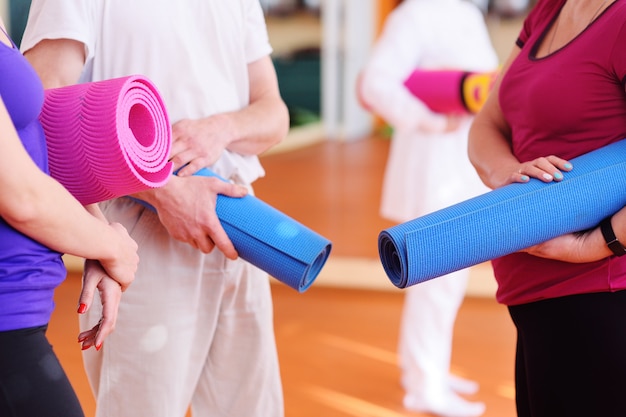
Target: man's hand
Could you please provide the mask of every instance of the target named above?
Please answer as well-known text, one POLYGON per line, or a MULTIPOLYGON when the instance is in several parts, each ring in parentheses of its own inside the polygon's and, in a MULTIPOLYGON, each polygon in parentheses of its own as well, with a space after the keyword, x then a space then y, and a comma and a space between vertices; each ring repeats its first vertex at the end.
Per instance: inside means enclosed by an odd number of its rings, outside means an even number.
POLYGON ((210 253, 215 246, 230 259, 236 259, 238 255, 231 241, 222 227, 216 212, 217 195, 222 194, 226 196, 238 198, 246 195, 248 191, 245 187, 226 182, 216 177, 193 176, 181 178, 174 175, 166 187, 160 189, 151 203, 155 206, 161 222, 173 238, 189 244, 205 253, 210 253))
POLYGON ((172 146, 170 159, 174 165, 174 171, 179 169, 178 176, 190 176, 202 168, 213 165, 219 158, 232 140, 235 134, 228 114, 218 114, 206 118, 194 120, 186 119, 180 120, 172 126, 172 146))

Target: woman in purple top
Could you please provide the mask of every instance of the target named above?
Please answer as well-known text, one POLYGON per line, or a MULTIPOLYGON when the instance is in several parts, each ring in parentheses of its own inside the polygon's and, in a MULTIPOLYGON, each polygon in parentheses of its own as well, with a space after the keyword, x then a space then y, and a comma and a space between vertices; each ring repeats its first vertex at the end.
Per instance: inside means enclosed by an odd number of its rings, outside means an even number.
POLYGON ((44 135, 38 120, 44 97, 42 83, 1 26, 0 37, 0 187, 2 193, 0 200, 0 417, 84 416, 79 402, 45 335, 53 306, 53 291, 67 277, 61 254, 67 253, 86 258, 99 268, 84 277, 78 312, 83 313, 90 307, 95 291, 101 292, 103 306, 103 318, 93 328, 80 334, 78 340, 84 349, 94 346, 99 350, 105 337, 113 330, 121 293, 133 281, 138 262, 137 246, 120 224, 107 224, 95 206, 86 209, 59 184, 48 175, 47 153, 44 135))
MULTIPOLYGON (((546 182, 561 181, 563 173, 575 169, 567 160, 626 138, 626 52, 626 0, 539 0, 526 19, 516 43, 486 104, 476 117, 470 133, 469 155, 483 182, 492 188, 536 178, 546 182)), ((626 257, 622 257, 626 251, 619 241, 626 242, 626 209, 622 209, 592 230, 560 237, 524 251, 493 260, 492 264, 498 284, 497 300, 507 306, 517 330, 516 375, 516 399, 518 416, 583 416, 622 417, 626 415, 626 330, 626 257)), ((563 201, 563 207, 545 207, 546 210, 562 210, 566 216, 568 201, 563 201)))

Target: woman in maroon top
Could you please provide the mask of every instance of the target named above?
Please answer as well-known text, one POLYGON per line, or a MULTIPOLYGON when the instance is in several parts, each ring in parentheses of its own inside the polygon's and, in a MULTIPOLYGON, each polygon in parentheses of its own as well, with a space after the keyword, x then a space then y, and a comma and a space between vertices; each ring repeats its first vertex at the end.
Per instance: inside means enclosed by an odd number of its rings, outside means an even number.
MULTIPOLYGON (((564 172, 574 169, 569 159, 626 138, 626 50, 626 0, 539 0, 525 21, 516 43, 487 102, 476 118, 470 132, 469 156, 484 183, 493 189, 534 178, 547 182, 561 181, 564 172)), ((584 233, 563 236, 524 251, 493 260, 492 264, 498 284, 497 299, 508 307, 518 333, 516 360, 516 398, 518 415, 535 417, 578 416, 624 417, 626 413, 626 328, 623 322, 626 312, 626 261, 624 246, 618 243, 608 246, 604 235, 613 231, 619 240, 626 243, 626 209, 603 221, 604 234, 599 226, 584 233)), ((562 207, 546 207, 545 210, 561 210, 567 216, 567 200, 562 207)))

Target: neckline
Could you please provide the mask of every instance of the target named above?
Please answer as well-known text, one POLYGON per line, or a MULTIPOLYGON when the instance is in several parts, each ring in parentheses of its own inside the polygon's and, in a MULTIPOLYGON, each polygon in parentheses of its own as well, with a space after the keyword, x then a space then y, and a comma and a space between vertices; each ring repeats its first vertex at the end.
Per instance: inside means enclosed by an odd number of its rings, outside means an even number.
POLYGON ((558 20, 563 8, 567 2, 567 0, 565 0, 560 6, 557 11, 543 30, 541 36, 538 37, 532 48, 530 57, 534 60, 543 60, 551 57, 563 50, 568 48, 568 47, 592 28, 601 19, 609 9, 619 2, 619 0, 613 1, 592 19, 586 27, 566 43, 558 48, 542 56, 537 56, 538 51, 544 42, 550 42, 547 38, 550 29, 554 27, 558 20))

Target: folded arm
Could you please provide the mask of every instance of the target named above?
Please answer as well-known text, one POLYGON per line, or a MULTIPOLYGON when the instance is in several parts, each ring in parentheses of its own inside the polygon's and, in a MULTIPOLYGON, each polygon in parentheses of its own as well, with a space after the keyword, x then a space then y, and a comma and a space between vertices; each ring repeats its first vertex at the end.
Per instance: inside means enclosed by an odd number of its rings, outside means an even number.
POLYGON ((250 100, 248 105, 236 111, 215 114, 199 119, 183 119, 173 125, 172 159, 175 169, 183 167, 179 172, 179 176, 189 176, 204 167, 213 165, 226 150, 243 155, 258 155, 280 142, 286 137, 289 127, 289 116, 287 108, 280 95, 276 73, 270 57, 266 56, 248 65, 250 100))

